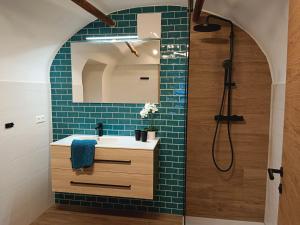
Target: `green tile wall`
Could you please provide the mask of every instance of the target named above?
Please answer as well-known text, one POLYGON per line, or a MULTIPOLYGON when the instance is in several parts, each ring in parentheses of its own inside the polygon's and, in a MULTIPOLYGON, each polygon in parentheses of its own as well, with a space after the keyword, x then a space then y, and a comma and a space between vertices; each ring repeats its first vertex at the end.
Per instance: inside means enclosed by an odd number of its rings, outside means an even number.
POLYGON ((153 6, 119 11, 111 14, 112 18, 117 21, 118 26, 114 28, 108 27, 98 20, 89 24, 78 32, 63 45, 53 61, 50 72, 52 104, 53 139, 57 140, 73 134, 96 134, 95 124, 100 121, 104 123, 104 134, 113 135, 133 135, 134 129, 143 129, 149 122, 140 118, 139 113, 143 104, 108 104, 72 103, 72 83, 71 66, 70 43, 74 41, 84 41, 86 37, 95 36, 130 35, 136 35, 137 13, 162 12, 161 65, 161 76, 159 113, 154 121, 159 130, 158 135, 161 139, 159 161, 159 181, 154 201, 73 194, 67 193, 55 193, 55 203, 78 205, 105 208, 128 209, 175 214, 183 214, 184 201, 185 135, 185 120, 186 82, 188 70, 188 59, 183 55, 174 55, 175 51, 185 53, 188 43, 188 16, 186 8, 174 6, 153 6))

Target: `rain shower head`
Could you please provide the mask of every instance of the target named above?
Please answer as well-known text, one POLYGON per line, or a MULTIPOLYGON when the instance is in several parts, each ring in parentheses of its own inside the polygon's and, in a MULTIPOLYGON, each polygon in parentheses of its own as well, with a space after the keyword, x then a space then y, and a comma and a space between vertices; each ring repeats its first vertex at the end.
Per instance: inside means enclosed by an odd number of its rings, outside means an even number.
POLYGON ((205 23, 207 24, 203 24, 195 25, 194 27, 194 31, 199 32, 215 32, 220 30, 221 29, 221 25, 217 24, 213 24, 205 23))
POLYGON ((200 18, 203 7, 205 0, 197 0, 195 4, 195 6, 193 16, 193 22, 197 24, 198 25, 194 26, 194 31, 199 32, 213 32, 217 31, 221 29, 221 26, 218 24, 213 24, 209 23, 208 18, 207 16, 206 21, 207 22, 203 24, 200 22, 200 18))

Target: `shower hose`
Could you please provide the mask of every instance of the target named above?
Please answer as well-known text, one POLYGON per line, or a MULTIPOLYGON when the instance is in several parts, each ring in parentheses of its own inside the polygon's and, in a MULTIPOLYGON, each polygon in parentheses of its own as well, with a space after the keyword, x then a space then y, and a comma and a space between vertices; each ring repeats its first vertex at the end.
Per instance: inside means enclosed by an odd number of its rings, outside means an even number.
MULTIPOLYGON (((215 166, 218 170, 222 172, 226 172, 230 171, 233 166, 234 160, 234 150, 231 135, 231 122, 228 118, 228 120, 226 120, 227 126, 227 131, 230 148, 231 160, 229 164, 226 168, 222 168, 218 163, 216 159, 216 142, 218 133, 220 128, 221 122, 221 120, 219 116, 218 118, 213 139, 212 150, 212 158, 215 166)), ((231 87, 230 85, 227 91, 227 84, 226 86, 227 79, 227 75, 225 79, 224 89, 223 93, 222 100, 219 112, 219 115, 222 115, 225 103, 226 92, 227 94, 228 92, 228 116, 230 116, 231 102, 231 87)), ((230 81, 231 83, 231 78, 230 81)))

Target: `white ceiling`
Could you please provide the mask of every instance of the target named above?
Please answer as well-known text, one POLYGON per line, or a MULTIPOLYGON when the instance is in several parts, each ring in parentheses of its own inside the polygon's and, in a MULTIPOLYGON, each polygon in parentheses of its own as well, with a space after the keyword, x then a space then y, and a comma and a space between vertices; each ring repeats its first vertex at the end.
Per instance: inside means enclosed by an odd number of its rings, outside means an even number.
POLYGON ((272 75, 273 83, 285 83, 286 77, 287 49, 288 23, 288 14, 289 0, 221 0, 207 0, 204 6, 204 10, 228 18, 238 25, 251 35, 257 42, 267 57, 269 62, 272 75))
MULTIPOLYGON (((42 81, 48 80, 49 67, 54 56, 62 44, 82 27, 95 19, 95 18, 80 8, 69 0, 0 0, 0 25, 1 29, 0 42, 0 80, 15 80, 28 79, 42 81)), ((232 20, 250 34, 259 44, 267 56, 270 63, 270 67, 272 71, 273 82, 278 83, 285 82, 287 34, 288 0, 251 0, 247 1, 243 0, 206 0, 203 10, 226 17, 232 20)), ((161 5, 174 5, 187 6, 187 0, 92 0, 90 1, 106 13, 112 12, 123 9, 142 6, 161 5)))

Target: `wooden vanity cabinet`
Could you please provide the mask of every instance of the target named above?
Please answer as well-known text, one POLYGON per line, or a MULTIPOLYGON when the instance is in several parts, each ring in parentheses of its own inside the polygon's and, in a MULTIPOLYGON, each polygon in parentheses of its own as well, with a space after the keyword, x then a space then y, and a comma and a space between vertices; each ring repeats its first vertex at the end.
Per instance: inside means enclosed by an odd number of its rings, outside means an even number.
POLYGON ((70 156, 71 158, 71 151, 69 146, 51 146, 52 187, 53 192, 61 192, 87 194, 96 195, 122 197, 145 199, 153 199, 155 189, 156 167, 158 151, 158 147, 156 146, 155 150, 108 148, 96 148, 95 155, 95 161, 93 167, 79 171, 72 170, 70 156))

